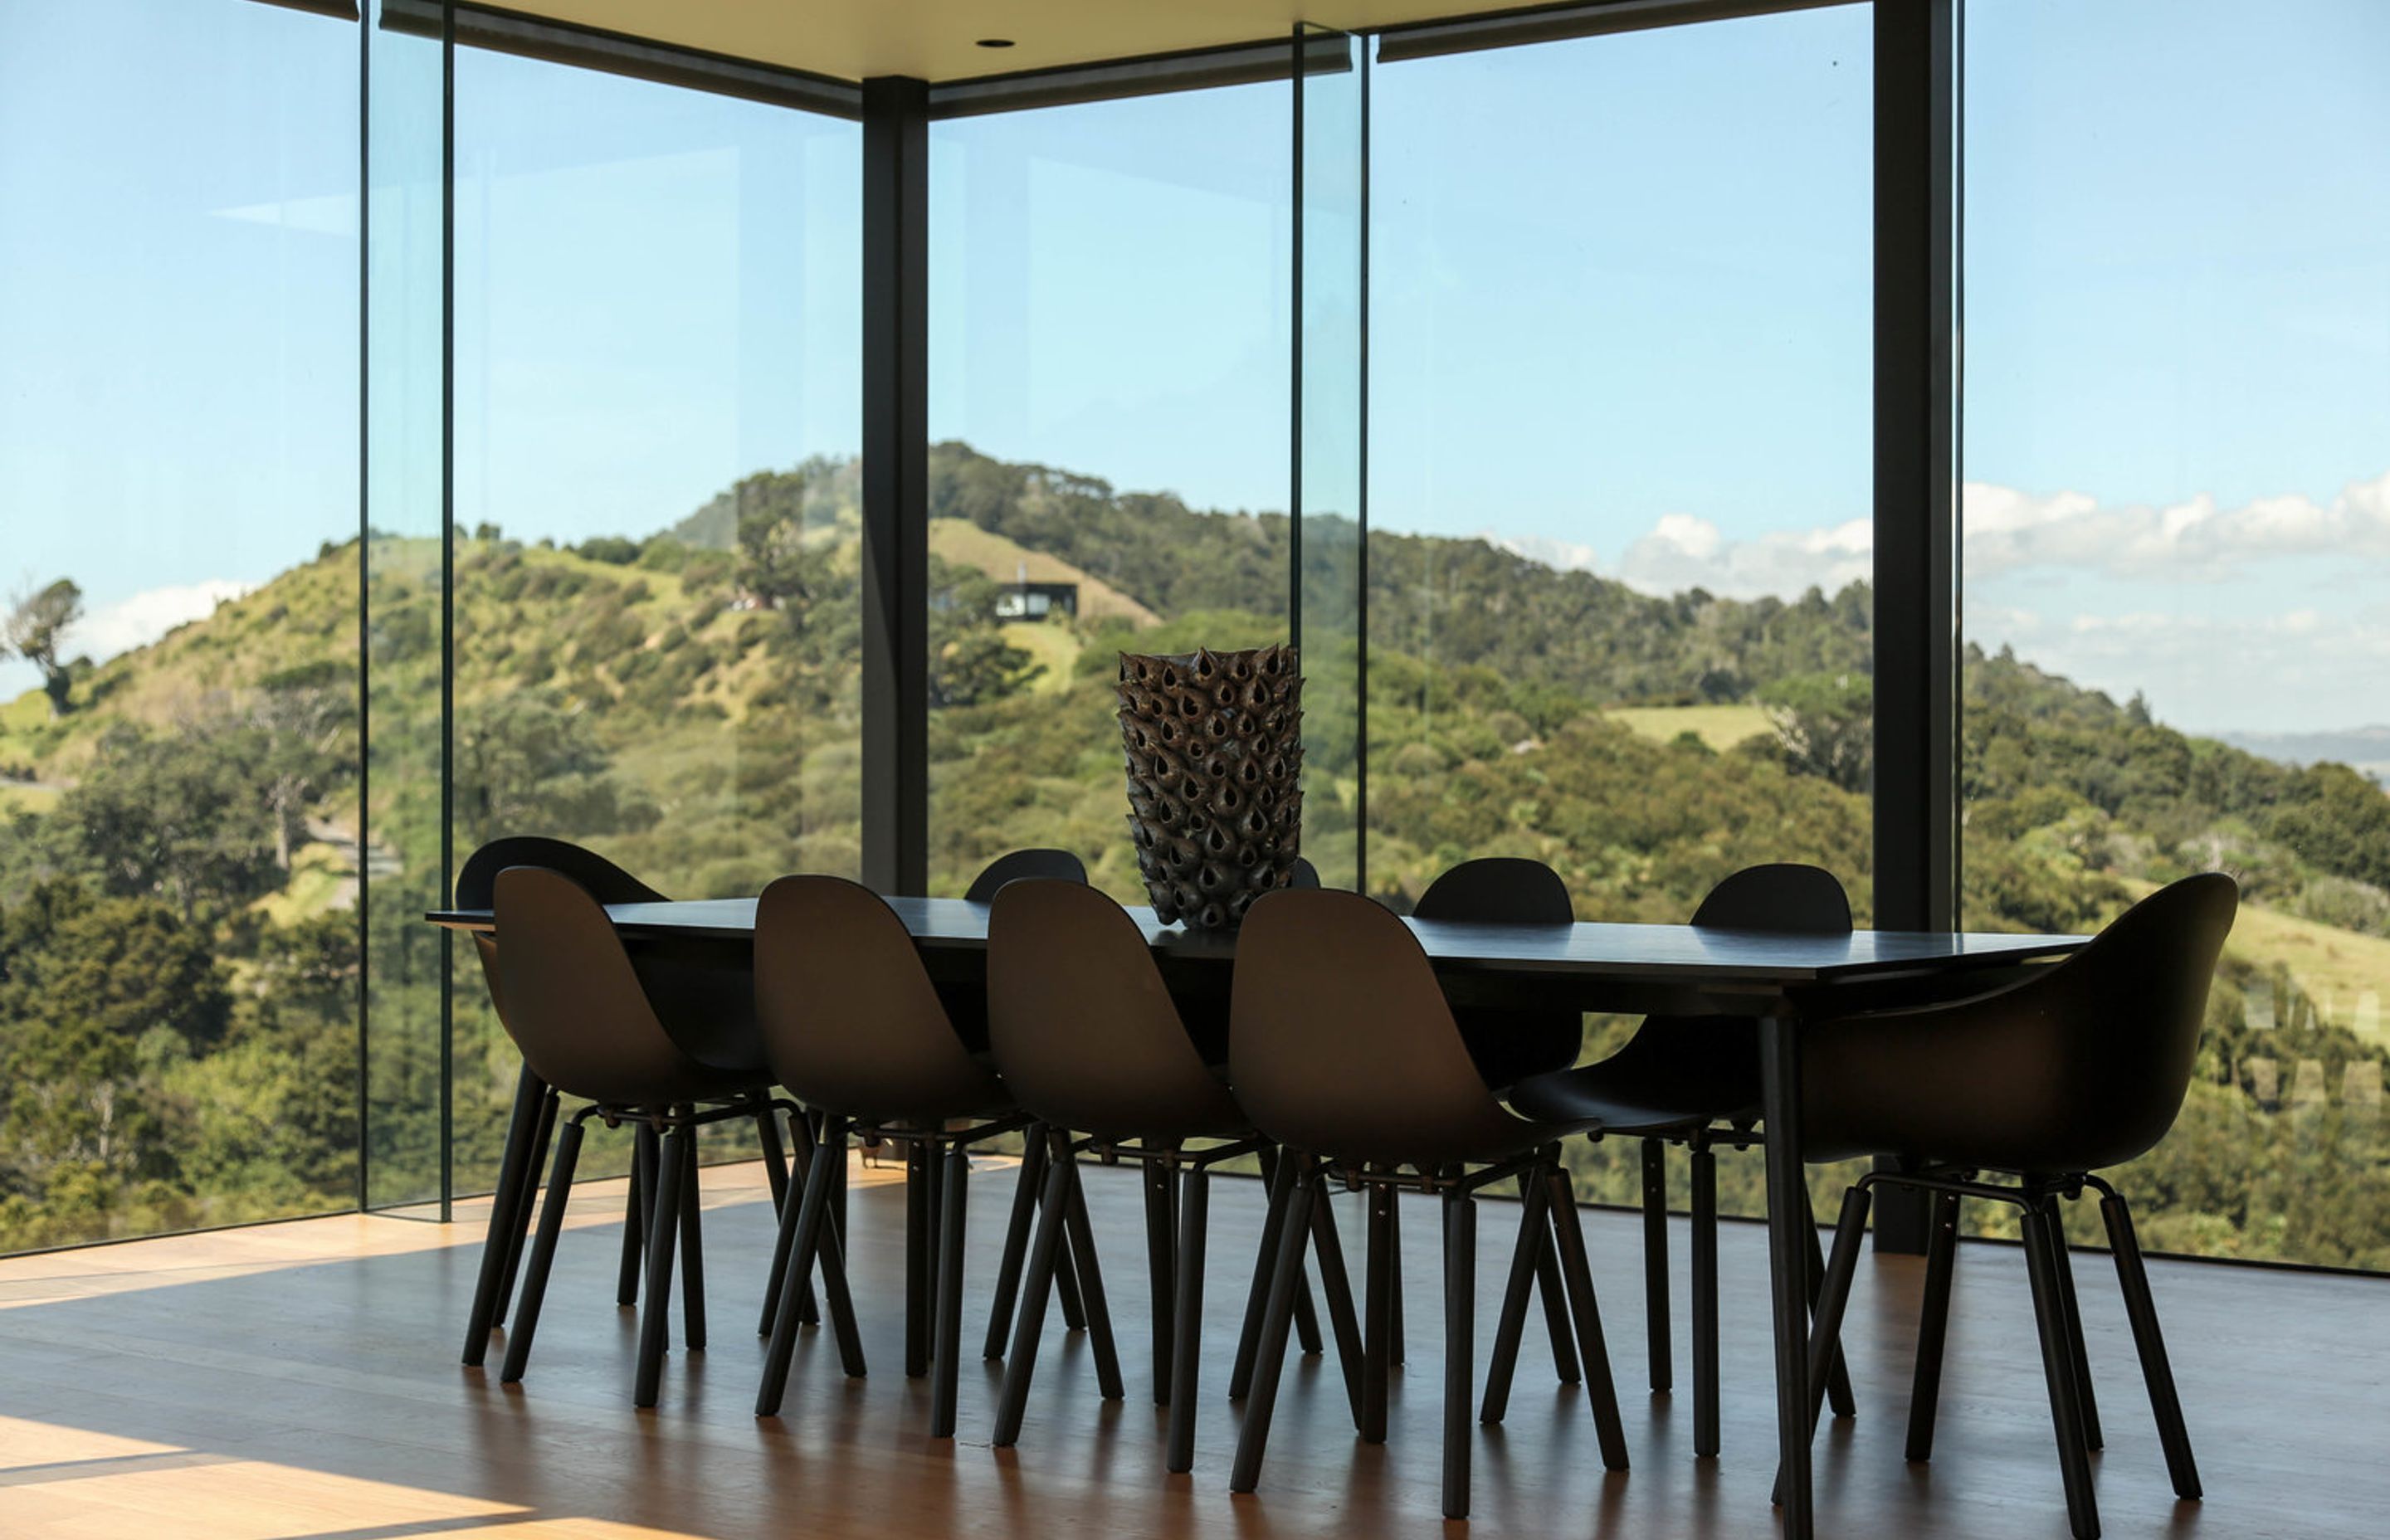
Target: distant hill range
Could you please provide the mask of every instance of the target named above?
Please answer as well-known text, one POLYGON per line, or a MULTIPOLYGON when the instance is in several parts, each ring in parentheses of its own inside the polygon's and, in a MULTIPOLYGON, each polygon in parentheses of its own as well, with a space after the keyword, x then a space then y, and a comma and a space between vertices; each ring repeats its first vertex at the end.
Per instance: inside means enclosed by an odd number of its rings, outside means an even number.
POLYGON ((2255 754, 2295 765, 2330 762, 2346 764, 2390 788, 2390 724, 2310 733, 2282 733, 2217 732, 2212 736, 2255 754))

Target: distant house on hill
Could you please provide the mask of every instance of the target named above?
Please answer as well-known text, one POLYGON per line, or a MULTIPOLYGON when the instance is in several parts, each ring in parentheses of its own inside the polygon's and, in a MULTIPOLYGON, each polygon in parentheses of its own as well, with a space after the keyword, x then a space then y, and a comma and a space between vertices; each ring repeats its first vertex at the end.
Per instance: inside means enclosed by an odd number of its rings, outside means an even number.
POLYGON ((996 601, 995 614, 1002 620, 1042 620, 1056 614, 1075 618, 1079 609, 1079 585, 1073 582, 1032 582, 1022 579, 1004 585, 996 601))

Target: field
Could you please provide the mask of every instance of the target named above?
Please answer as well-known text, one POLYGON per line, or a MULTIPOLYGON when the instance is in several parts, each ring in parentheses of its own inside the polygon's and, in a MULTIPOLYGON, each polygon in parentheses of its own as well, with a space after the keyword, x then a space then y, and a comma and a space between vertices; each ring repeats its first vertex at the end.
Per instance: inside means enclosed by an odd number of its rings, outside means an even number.
POLYGON ((1722 753, 1752 738, 1766 737, 1773 730, 1764 709, 1745 703, 1676 707, 1615 707, 1603 714, 1644 738, 1661 743, 1672 742, 1686 732, 1692 732, 1712 749, 1722 753))

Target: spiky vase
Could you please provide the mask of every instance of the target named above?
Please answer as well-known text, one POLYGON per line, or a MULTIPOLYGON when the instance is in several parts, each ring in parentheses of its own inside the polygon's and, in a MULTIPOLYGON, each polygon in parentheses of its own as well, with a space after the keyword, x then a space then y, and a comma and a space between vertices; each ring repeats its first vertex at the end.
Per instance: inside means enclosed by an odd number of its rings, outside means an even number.
POLYGON ((1236 926, 1254 898, 1289 884, 1299 850, 1301 814, 1301 678, 1295 648, 1280 645, 1248 650, 1166 655, 1121 654, 1118 689, 1132 829, 1143 879, 1159 918, 1199 930, 1236 926))

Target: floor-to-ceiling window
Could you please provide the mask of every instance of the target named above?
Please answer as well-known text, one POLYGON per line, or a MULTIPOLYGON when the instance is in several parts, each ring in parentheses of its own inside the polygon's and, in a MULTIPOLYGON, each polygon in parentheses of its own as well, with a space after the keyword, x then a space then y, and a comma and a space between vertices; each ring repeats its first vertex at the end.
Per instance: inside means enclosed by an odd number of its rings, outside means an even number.
MULTIPOLYGON (((856 875, 860 865, 859 538, 861 129, 857 123, 768 104, 468 47, 456 58, 455 844, 457 859, 498 834, 543 832, 589 845, 673 896, 748 896, 789 870, 856 875)), ((513 1056, 469 963, 456 982, 457 1183, 485 1185, 513 1072, 513 1056)))
POLYGON ((1970 928, 2089 929, 2170 878, 2219 865, 2242 879, 2244 903, 2216 987, 2191 1097, 2173 1135, 2132 1174, 2148 1243, 2172 1250, 2376 1267, 2390 1265, 2390 1148, 2382 1112, 2390 973, 2390 98, 2382 90, 2390 11, 2367 0, 2326 0, 2255 10, 2215 0, 1980 0, 1968 7, 1965 42, 1964 915, 1970 928))
MULTIPOLYGON (((1564 876, 1582 918, 1682 922, 1716 880, 1754 862, 1812 861, 1843 878, 1864 924, 1871 894, 1870 10, 1850 6, 1475 52, 1418 58, 1399 32, 1383 39, 1371 78, 1368 879, 1375 893, 1402 906, 1454 862, 1500 853, 1542 859, 1564 876)), ((1630 1199, 1635 1176, 1597 1146, 1583 1177, 1600 1197, 1630 1199)), ((1726 1162, 1728 1206, 1756 1209, 1757 1161, 1726 1162)), ((1631 1023, 1597 1021, 1586 1051, 1604 1052, 1631 1023)))
POLYGON ((1130 840, 1112 684, 1116 653, 1254 646, 1288 636, 1290 90, 1284 76, 1257 83, 954 120, 932 125, 931 558, 932 562, 931 891, 959 893, 986 861, 1013 847, 1059 846, 1081 853, 1094 879, 1124 902, 1145 901, 1130 840))
POLYGON ((355 1201, 359 836, 357 27, 249 0, 24 0, 0 8, 0 1251, 333 1209, 355 1201))

